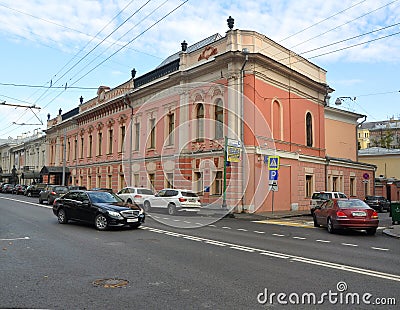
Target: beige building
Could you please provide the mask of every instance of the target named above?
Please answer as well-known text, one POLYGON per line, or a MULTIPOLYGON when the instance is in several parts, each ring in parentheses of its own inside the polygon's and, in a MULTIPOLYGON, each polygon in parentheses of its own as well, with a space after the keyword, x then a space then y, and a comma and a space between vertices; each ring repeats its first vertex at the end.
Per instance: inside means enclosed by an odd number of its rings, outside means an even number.
POLYGON ((400 149, 388 149, 377 147, 371 147, 373 148, 363 149, 359 150, 359 161, 367 163, 372 164, 377 166, 376 175, 378 177, 391 178, 400 179, 400 149))

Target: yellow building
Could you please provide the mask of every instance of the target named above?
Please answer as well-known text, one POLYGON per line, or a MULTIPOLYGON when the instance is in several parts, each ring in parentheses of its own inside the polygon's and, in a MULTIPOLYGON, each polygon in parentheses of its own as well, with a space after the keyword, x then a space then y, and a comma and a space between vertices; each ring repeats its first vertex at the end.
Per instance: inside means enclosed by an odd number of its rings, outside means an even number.
POLYGON ((358 141, 358 145, 359 149, 365 149, 370 147, 370 134, 369 129, 363 128, 359 128, 358 131, 358 135, 357 137, 358 141))
POLYGON ((381 176, 387 178, 391 178, 400 179, 400 149, 389 149, 377 147, 371 147, 373 148, 363 149, 359 150, 359 161, 362 162, 372 164, 377 166, 376 175, 377 177, 381 176))

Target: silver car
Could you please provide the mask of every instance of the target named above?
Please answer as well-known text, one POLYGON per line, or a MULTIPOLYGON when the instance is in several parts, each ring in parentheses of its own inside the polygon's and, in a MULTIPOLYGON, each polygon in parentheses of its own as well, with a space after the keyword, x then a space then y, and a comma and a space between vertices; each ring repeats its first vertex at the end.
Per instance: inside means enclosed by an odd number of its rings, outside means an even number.
POLYGON ((122 189, 116 194, 119 196, 126 202, 131 203, 135 203, 139 205, 139 206, 143 206, 144 200, 151 197, 154 197, 154 192, 150 189, 146 188, 130 187, 126 187, 122 189))
POLYGON ((169 215, 174 215, 180 212, 191 212, 196 213, 200 211, 201 206, 200 199, 197 194, 191 191, 183 189, 172 189, 168 188, 160 190, 154 197, 145 198, 144 203, 144 208, 147 213, 153 208, 159 208, 166 209, 169 215))

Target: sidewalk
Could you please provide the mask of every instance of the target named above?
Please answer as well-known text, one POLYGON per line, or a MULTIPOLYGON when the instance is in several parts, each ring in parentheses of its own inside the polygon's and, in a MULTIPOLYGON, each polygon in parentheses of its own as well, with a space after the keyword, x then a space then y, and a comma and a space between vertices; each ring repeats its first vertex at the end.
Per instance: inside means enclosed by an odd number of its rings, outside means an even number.
POLYGON ((389 236, 397 238, 400 238, 400 225, 392 225, 383 230, 383 233, 389 236))

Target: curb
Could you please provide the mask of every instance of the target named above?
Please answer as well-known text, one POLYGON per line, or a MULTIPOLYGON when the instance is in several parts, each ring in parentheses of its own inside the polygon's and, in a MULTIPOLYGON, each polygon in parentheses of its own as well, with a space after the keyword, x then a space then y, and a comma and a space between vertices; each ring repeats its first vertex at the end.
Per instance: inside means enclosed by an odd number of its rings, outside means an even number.
POLYGON ((388 228, 383 230, 383 234, 387 235, 391 237, 398 238, 399 240, 400 236, 400 235, 395 233, 393 228, 388 228))

